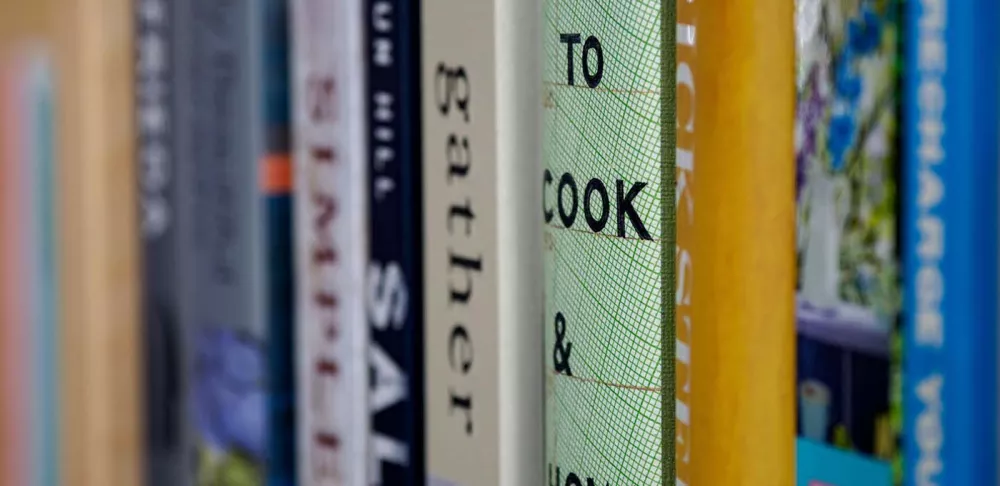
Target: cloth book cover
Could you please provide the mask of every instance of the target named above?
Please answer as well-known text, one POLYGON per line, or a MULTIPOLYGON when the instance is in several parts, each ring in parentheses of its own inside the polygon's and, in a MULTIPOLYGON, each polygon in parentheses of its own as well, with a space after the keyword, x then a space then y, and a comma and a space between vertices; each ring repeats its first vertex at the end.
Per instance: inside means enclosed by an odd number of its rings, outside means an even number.
POLYGON ((678 74, 676 36, 678 3, 672 0, 546 1, 543 29, 543 115, 544 127, 541 212, 544 219, 544 278, 545 436, 546 484, 553 485, 596 484, 674 485, 675 413, 675 222, 676 99, 678 74))

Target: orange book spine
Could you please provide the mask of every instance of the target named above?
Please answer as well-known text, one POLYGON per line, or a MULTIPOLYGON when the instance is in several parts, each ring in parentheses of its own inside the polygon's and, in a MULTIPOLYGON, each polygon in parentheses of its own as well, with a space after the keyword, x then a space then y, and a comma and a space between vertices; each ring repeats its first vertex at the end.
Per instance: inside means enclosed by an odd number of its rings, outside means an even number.
MULTIPOLYGON (((718 0, 697 5, 697 28, 689 37, 696 46, 697 57, 687 95, 679 95, 679 149, 685 137, 692 136, 697 184, 694 224, 678 229, 679 234, 691 231, 690 259, 693 270, 690 321, 691 458, 690 483, 696 486, 735 485, 792 486, 794 470, 794 304, 795 266, 794 167, 793 138, 795 89, 794 62, 793 2, 785 0, 718 0), (685 112, 694 114, 691 120, 682 119, 685 112)), ((678 209, 679 216, 686 204, 682 196, 678 209)))

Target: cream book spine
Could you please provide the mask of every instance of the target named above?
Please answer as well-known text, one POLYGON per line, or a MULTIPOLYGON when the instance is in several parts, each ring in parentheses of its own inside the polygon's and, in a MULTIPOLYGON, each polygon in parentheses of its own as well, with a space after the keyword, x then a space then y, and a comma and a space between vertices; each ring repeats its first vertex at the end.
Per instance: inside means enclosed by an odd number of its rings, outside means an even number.
POLYGON ((541 214, 539 133, 541 104, 539 28, 541 16, 541 3, 528 0, 426 0, 421 4, 423 165, 426 452, 428 485, 513 486, 542 484, 542 399, 541 214))

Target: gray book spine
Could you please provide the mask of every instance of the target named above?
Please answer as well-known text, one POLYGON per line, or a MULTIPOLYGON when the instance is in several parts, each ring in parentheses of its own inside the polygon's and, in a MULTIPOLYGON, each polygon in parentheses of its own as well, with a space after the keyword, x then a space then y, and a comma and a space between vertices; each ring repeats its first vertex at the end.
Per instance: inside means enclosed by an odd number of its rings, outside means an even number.
POLYGON ((172 484, 217 484, 225 478, 241 477, 253 484, 264 484, 267 461, 267 335, 264 256, 264 208, 258 189, 258 161, 263 151, 259 65, 255 3, 242 0, 176 0, 182 5, 175 25, 183 26, 177 37, 179 71, 177 87, 178 109, 177 205, 179 216, 177 228, 181 306, 181 379, 186 417, 182 428, 184 480, 172 484))

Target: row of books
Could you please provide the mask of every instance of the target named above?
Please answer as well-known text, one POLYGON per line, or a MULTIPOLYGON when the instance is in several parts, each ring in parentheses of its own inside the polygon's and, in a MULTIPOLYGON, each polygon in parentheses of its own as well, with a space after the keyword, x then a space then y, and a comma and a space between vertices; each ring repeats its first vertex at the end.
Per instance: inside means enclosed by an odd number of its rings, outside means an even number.
POLYGON ((1000 162, 1000 6, 985 0, 33 0, 0 4, 0 185, 0 484, 13 486, 342 485, 520 486, 649 485, 846 486, 997 485, 998 166, 1000 162))

